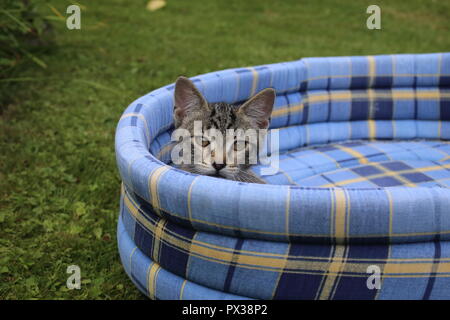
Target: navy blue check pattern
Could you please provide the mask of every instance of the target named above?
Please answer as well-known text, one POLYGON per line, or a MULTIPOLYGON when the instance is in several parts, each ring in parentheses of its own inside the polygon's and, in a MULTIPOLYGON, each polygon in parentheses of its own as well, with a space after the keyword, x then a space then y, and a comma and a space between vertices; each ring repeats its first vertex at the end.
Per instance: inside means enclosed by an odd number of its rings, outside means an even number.
POLYGON ((117 163, 123 183, 118 231, 119 249, 125 270, 139 289, 153 299, 450 299, 450 191, 448 184, 450 125, 450 53, 317 58, 253 67, 224 70, 191 78, 209 102, 241 103, 264 88, 273 87, 277 93, 270 129, 279 129, 281 157, 279 174, 263 177, 269 184, 251 184, 197 175, 182 171, 170 165, 170 134, 173 127, 173 84, 153 91, 131 103, 118 123, 115 142, 117 163), (367 287, 368 267, 379 267, 381 278, 381 290, 372 290, 367 287))

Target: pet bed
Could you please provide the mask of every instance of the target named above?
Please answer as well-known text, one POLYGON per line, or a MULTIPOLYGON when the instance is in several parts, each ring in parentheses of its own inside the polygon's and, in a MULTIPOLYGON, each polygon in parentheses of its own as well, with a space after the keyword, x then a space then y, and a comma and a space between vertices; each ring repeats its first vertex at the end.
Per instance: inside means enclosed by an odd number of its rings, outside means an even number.
MULTIPOLYGON (((262 177, 268 184, 251 184, 192 174, 171 166, 170 159, 174 84, 166 86, 135 100, 125 111, 118 124, 115 143, 117 162, 122 180, 121 204, 118 228, 119 251, 125 270, 139 289, 153 299, 450 299, 450 53, 313 58, 261 66, 220 71, 191 78, 209 102, 240 103, 266 87, 273 87, 277 93, 270 128, 278 130, 280 146, 279 167, 277 174, 262 177)), ((261 165, 252 169, 259 175, 261 165)))

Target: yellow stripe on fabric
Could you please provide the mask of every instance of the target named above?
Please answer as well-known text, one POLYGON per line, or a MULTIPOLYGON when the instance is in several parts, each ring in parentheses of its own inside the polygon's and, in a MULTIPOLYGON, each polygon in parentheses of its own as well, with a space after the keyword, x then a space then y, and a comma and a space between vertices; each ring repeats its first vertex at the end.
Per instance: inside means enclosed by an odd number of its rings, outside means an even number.
POLYGON ((327 300, 333 297, 334 290, 335 284, 341 274, 344 263, 345 246, 340 245, 335 247, 335 251, 332 259, 328 266, 327 273, 320 295, 318 298, 320 300, 327 300), (335 257, 341 258, 336 260, 335 257))
MULTIPOLYGON (((274 299, 276 294, 277 289, 279 284, 280 279, 283 274, 283 273, 281 270, 279 273, 278 271, 277 281, 276 279, 272 292, 272 296, 271 294, 272 299, 274 299)), ((285 268, 287 264, 288 260, 287 258, 289 255, 290 250, 291 246, 291 243, 289 243, 285 252, 286 259, 285 260, 285 264, 283 268, 285 268)))
MULTIPOLYGON (((290 175, 280 168, 276 168, 274 169, 278 169, 278 171, 286 177, 290 184, 295 185, 297 185, 297 183, 292 179, 290 175)), ((273 168, 272 164, 269 165, 273 168)))
POLYGON ((375 58, 372 56, 367 56, 369 67, 369 75, 368 73, 369 81, 368 86, 369 88, 373 86, 374 82, 376 69, 375 64, 375 58))
MULTIPOLYGON (((433 77, 446 76, 450 76, 450 72, 449 74, 429 73, 419 73, 415 74, 407 73, 401 73, 397 74, 378 74, 378 77, 390 77, 395 75, 397 77, 414 77, 412 76, 421 77, 433 77)), ((305 80, 308 81, 317 80, 331 78, 329 79, 344 78, 351 78, 355 75, 349 74, 345 75, 332 75, 312 77, 305 80)))
POLYGON ((180 291, 180 293, 179 300, 183 300, 183 297, 185 286, 187 282, 187 280, 185 279, 182 284, 180 291))
POLYGON ((252 67, 248 69, 250 69, 252 73, 252 84, 250 96, 251 98, 256 92, 257 86, 259 78, 259 74, 258 74, 257 70, 256 70, 252 67))
MULTIPOLYGON (((414 275, 423 274, 429 274, 433 267, 434 263, 412 263, 398 264, 394 264, 387 262, 384 268, 384 272, 383 276, 389 276, 393 277, 397 275, 398 276, 408 274, 416 274, 414 275)), ((439 274, 444 273, 450 273, 450 263, 437 262, 439 265, 437 271, 439 274)))
MULTIPOLYGON (((391 259, 392 251, 392 246, 388 246, 387 260, 389 261, 391 259)), ((380 278, 380 287, 383 288, 384 284, 385 278, 382 276, 380 278)), ((381 290, 376 290, 376 294, 375 295, 374 300, 378 300, 381 290)), ((379 265, 379 266, 381 270, 381 276, 384 272, 384 264, 379 265)))
MULTIPOLYGON (((327 153, 325 152, 319 152, 320 154, 321 155, 327 158, 333 162, 336 166, 336 168, 342 168, 342 165, 334 158, 327 153)), ((300 158, 299 156, 298 158, 300 158)))
MULTIPOLYGON (((373 260, 362 264, 360 259, 357 263, 348 263, 344 253, 346 246, 338 245, 332 259, 324 262, 264 258, 266 257, 247 256, 239 254, 236 263, 231 264, 244 268, 253 270, 272 271, 287 273, 310 274, 318 274, 313 272, 318 271, 331 278, 325 280, 324 289, 322 292, 325 297, 329 295, 336 279, 335 277, 341 275, 345 264, 347 272, 360 272, 362 277, 367 277, 366 271, 368 266, 373 264, 373 260)), ((429 277, 429 270, 434 262, 424 263, 405 263, 393 264, 388 261, 388 266, 383 276, 392 277, 397 277, 408 274, 426 277, 429 277)), ((197 246, 190 254, 197 257, 220 264, 229 265, 233 258, 233 253, 229 253, 222 255, 213 250, 197 246)), ((441 263, 440 273, 450 273, 450 263, 441 263)), ((380 260, 382 262, 387 260, 380 260)))
POLYGON ((389 239, 392 237, 393 233, 393 217, 394 213, 393 208, 393 200, 391 195, 389 189, 383 189, 388 199, 389 205, 389 239))
MULTIPOLYGON (((450 74, 395 74, 377 74, 377 77, 429 77, 450 76, 450 74)), ((312 77, 307 79, 301 82, 307 82, 307 83, 314 80, 327 79, 333 80, 332 79, 352 78, 355 75, 348 74, 350 75, 344 75, 324 76, 312 77)), ((280 91, 278 92, 283 94, 288 93, 299 90, 300 86, 299 84, 280 91)), ((336 90, 339 90, 346 89, 348 88, 336 88, 336 90)))
MULTIPOLYGON (((374 263, 373 260, 362 264, 358 258, 358 263, 346 263, 347 259, 341 255, 336 255, 332 258, 330 267, 330 260, 322 262, 312 261, 301 261, 282 259, 273 259, 264 257, 250 256, 245 256, 235 252, 223 253, 199 246, 193 246, 193 250, 187 254, 208 261, 225 265, 236 265, 240 268, 244 268, 252 270, 273 271, 286 273, 315 274, 314 271, 319 271, 327 276, 335 277, 342 274, 342 269, 338 266, 343 266, 345 262, 348 267, 346 271, 351 272, 358 272, 361 274, 356 276, 367 277, 366 270, 368 266, 374 263), (232 258, 237 255, 237 259, 234 263, 232 258), (307 270, 311 270, 309 273, 307 270)), ((402 267, 399 267, 395 270, 405 270, 406 273, 410 273, 411 268, 402 269, 402 267)), ((401 274, 386 275, 396 277, 402 276, 401 274)), ((425 273, 421 275, 426 278, 429 273, 425 273)), ((421 263, 418 265, 426 265, 426 263, 421 263)), ((403 264, 404 265, 408 266, 410 264, 403 264)), ((346 246, 338 246, 342 248, 346 246)), ((442 269, 445 271, 448 269, 442 269)))
POLYGON ((159 159, 161 159, 163 155, 164 155, 172 150, 174 145, 173 143, 169 143, 167 144, 159 150, 159 151, 156 157, 159 159))
MULTIPOLYGON (((222 263, 229 264, 232 260, 235 250, 232 248, 222 248, 229 251, 217 250, 217 248, 212 248, 204 247, 205 243, 198 241, 191 240, 191 245, 188 238, 186 242, 178 239, 183 236, 177 235, 177 237, 171 236, 169 232, 163 228, 162 224, 158 232, 158 227, 155 228, 154 224, 150 223, 147 220, 146 226, 151 233, 153 234, 157 241, 162 241, 167 245, 174 248, 189 254, 204 258, 212 259, 222 263)), ((286 260, 284 256, 279 259, 239 255, 238 259, 243 259, 246 264, 260 264, 264 265, 268 263, 269 267, 273 268, 280 265, 280 261, 286 260)), ((139 222, 145 220, 142 216, 140 220, 138 215, 139 222)), ((154 256, 155 262, 160 257, 154 256)), ((163 218, 161 224, 166 222, 163 218)))
MULTIPOLYGON (((290 176, 290 175, 280 168, 278 167, 274 167, 272 163, 269 163, 269 166, 272 168, 276 169, 278 174, 278 172, 284 175, 290 184, 294 185, 298 185, 290 176)), ((264 181, 266 180, 264 179, 263 179, 264 181)))
MULTIPOLYGON (((197 240, 198 232, 196 231, 190 240, 184 237, 180 238, 182 239, 188 242, 189 242, 189 248, 187 249, 187 253, 191 251, 191 244, 195 242, 200 242, 197 240)), ((193 256, 189 254, 187 260, 185 274, 187 278, 190 273, 190 270, 192 259, 193 256)))
POLYGON ((373 120, 368 120, 368 125, 369 133, 368 138, 372 140, 376 137, 376 122, 373 120))
POLYGON ((159 199, 158 190, 158 183, 161 176, 171 168, 168 166, 161 166, 152 172, 149 178, 149 183, 151 198, 151 204, 155 210, 156 213, 160 216, 161 216, 159 199))
MULTIPOLYGON (((428 167, 397 171, 387 171, 387 172, 370 176, 355 178, 341 181, 330 184, 323 185, 321 186, 322 188, 338 186, 343 186, 352 183, 360 182, 365 181, 369 178, 371 179, 383 177, 388 176, 396 176, 400 174, 420 172, 420 173, 437 170, 444 168, 446 169, 450 168, 450 164, 444 164, 440 166, 432 166, 428 167)), ((409 186, 414 186, 414 184, 413 183, 408 181, 407 184, 409 186)))
MULTIPOLYGON (((196 244, 192 242, 191 249, 191 253, 201 257, 205 257, 212 258, 222 263, 229 264, 233 261, 234 251, 227 252, 219 251, 196 244)), ((281 267, 280 262, 284 260, 270 258, 267 260, 261 257, 253 256, 247 256, 239 254, 237 258, 240 263, 238 264, 243 264, 258 265, 275 268, 281 267)))
MULTIPOLYGON (((348 91, 344 92, 329 92, 317 94, 312 94, 308 95, 305 99, 309 104, 327 102, 330 100, 350 100, 354 97, 352 92, 348 91)), ((366 94, 362 96, 366 97, 366 94)))
POLYGON ((291 113, 302 111, 304 107, 304 104, 300 104, 298 105, 294 105, 290 107, 280 108, 282 109, 274 109, 271 115, 272 118, 284 115, 290 112, 291 113))
POLYGON ((369 163, 368 159, 362 154, 354 149, 337 144, 335 147, 351 155, 358 160, 360 164, 365 164, 369 163))
POLYGON ((421 91, 417 92, 416 97, 420 99, 426 99, 437 100, 441 98, 448 98, 450 97, 450 93, 440 93, 439 89, 434 89, 436 90, 428 91, 421 91))
MULTIPOLYGON (((322 274, 322 275, 319 286, 318 287, 316 290, 316 294, 315 295, 314 300, 318 300, 319 299, 321 294, 324 287, 324 285, 327 279, 327 274, 322 274)), ((328 263, 329 263, 333 260, 330 260, 333 258, 336 248, 337 247, 332 247, 330 253, 331 254, 327 257, 328 263)), ((329 264, 328 264, 327 269, 329 265, 329 264)))
POLYGON ((157 299, 156 298, 156 282, 158 274, 161 269, 159 265, 153 262, 149 267, 149 268, 147 272, 148 294, 149 298, 153 300, 157 299))
POLYGON ((387 159, 393 161, 392 156, 389 155, 389 153, 385 153, 385 150, 379 148, 379 147, 377 143, 379 141, 375 141, 375 143, 368 144, 368 147, 369 145, 371 149, 372 148, 376 150, 377 150, 384 155, 387 159))
POLYGON ((138 206, 134 204, 132 200, 128 197, 124 197, 124 204, 136 220, 139 223, 149 230, 153 233, 154 229, 154 224, 156 224, 156 220, 151 219, 152 222, 143 217, 143 215, 139 213, 139 211, 138 206))
MULTIPOLYGON (((323 103, 329 101, 347 101, 360 99, 365 100, 369 99, 369 95, 368 92, 354 92, 348 91, 346 92, 337 92, 309 95, 303 99, 302 103, 294 106, 285 106, 275 110, 272 113, 272 118, 276 117, 283 116, 290 112, 297 112, 303 110, 305 104, 323 103)), ((436 100, 442 98, 450 98, 450 92, 441 92, 437 89, 432 90, 423 90, 419 91, 405 90, 380 91, 372 90, 371 97, 373 99, 377 99, 381 98, 388 99, 405 100, 420 99, 427 100, 425 99, 436 100)))
POLYGON ((161 219, 156 225, 155 232, 154 230, 153 244, 152 253, 153 261, 159 261, 161 243, 162 241, 164 229, 167 223, 167 220, 163 219, 161 219))
POLYGON ((449 273, 450 271, 450 263, 446 263, 440 262, 439 260, 434 263, 437 264, 436 273, 440 275, 441 274, 445 273, 449 273))
MULTIPOLYGON (((162 223, 167 222, 163 218, 155 229, 155 225, 149 222, 143 217, 138 216, 135 218, 144 223, 147 228, 154 236, 155 240, 154 242, 163 242, 168 246, 175 248, 188 254, 204 258, 213 259, 212 261, 216 260, 215 262, 221 261, 221 263, 229 264, 232 260, 235 250, 232 248, 222 248, 229 251, 217 250, 217 246, 213 246, 212 248, 204 247, 205 243, 198 241, 186 239, 178 234, 176 234, 177 237, 172 236, 171 233, 164 229, 162 223), (180 238, 184 238, 185 241, 178 239, 180 238)), ((280 259, 273 258, 267 258, 269 259, 261 258, 272 268, 280 265, 279 259, 285 260, 285 257, 280 257, 280 259)), ((245 263, 254 263, 258 264, 260 258, 255 256, 248 256, 240 255, 239 258, 243 258, 245 263)), ((155 262, 158 262, 159 256, 154 255, 155 262)))
POLYGON ((432 100, 436 100, 441 97, 446 98, 450 98, 450 92, 440 92, 439 89, 426 89, 428 90, 412 91, 395 90, 387 92, 374 92, 374 98, 386 98, 401 99, 410 100, 416 98, 425 100, 429 99, 432 100))
MULTIPOLYGON (((448 153, 441 149, 440 148, 432 147, 432 150, 438 152, 447 157, 448 155, 448 153)), ((450 143, 446 142, 448 141, 441 141, 439 142, 444 143, 448 146, 450 146, 450 143)), ((439 161, 443 160, 441 159, 439 160, 437 161, 439 161)))
POLYGON ((436 94, 436 90, 430 91, 429 90, 425 91, 403 91, 397 90, 399 91, 392 91, 392 98, 395 99, 401 100, 402 99, 408 100, 416 98, 423 99, 435 99, 437 98, 436 94))
MULTIPOLYGON (((236 260, 232 265, 238 265, 239 267, 256 270, 273 271, 278 271, 290 268, 284 272, 288 273, 302 273, 302 270, 314 270, 331 274, 336 274, 329 270, 330 258, 326 261, 314 261, 315 257, 311 257, 311 261, 305 260, 301 262, 300 257, 294 257, 299 260, 289 260, 287 254, 281 259, 274 259, 265 257, 243 256, 239 251, 234 253, 234 255, 238 256, 236 260)), ((197 251, 187 252, 190 256, 199 258, 216 263, 228 265, 233 261, 233 257, 233 252, 228 253, 224 256, 223 256, 212 250, 206 250, 200 255, 197 251), (212 252, 216 253, 212 255, 208 254, 212 252)), ((365 274, 367 266, 369 266, 379 260, 381 264, 388 260, 378 259, 370 260, 368 259, 354 259, 358 262, 347 262, 348 270, 358 271, 365 274)), ((400 263, 396 263, 401 266, 395 270, 403 270, 407 273, 411 272, 411 268, 402 269, 403 264, 407 266, 412 264, 403 261, 400 263)), ((333 264, 339 264, 348 260, 343 257, 333 257, 333 264)), ((434 261, 418 263, 415 263, 420 266, 433 264, 434 261)), ((443 273, 447 272, 449 268, 443 268, 443 273)), ((450 261, 446 264, 450 265, 450 261)))
POLYGON ((335 235, 336 239, 345 239, 347 230, 346 226, 347 212, 347 203, 345 190, 337 188, 333 189, 335 200, 335 235))
POLYGON ((135 205, 131 198, 130 198, 127 193, 126 196, 124 198, 124 203, 127 208, 132 214, 135 217, 139 215, 139 210, 137 205, 135 205))
MULTIPOLYGON (((237 228, 225 225, 210 222, 198 219, 189 219, 183 216, 174 213, 168 212, 172 215, 180 219, 201 223, 207 225, 225 229, 236 230, 268 235, 273 235, 288 236, 285 232, 270 232, 266 231, 254 230, 246 228, 237 228)), ((127 192, 124 198, 124 203, 128 208, 133 215, 135 219, 150 230, 153 228, 150 222, 139 214, 137 208, 138 206, 133 202, 127 192), (129 207, 127 206, 132 205, 136 208, 132 211, 133 207, 129 207)), ((445 231, 435 232, 402 233, 397 233, 392 236, 397 237, 405 237, 418 236, 437 235, 435 234, 443 235, 450 234, 450 230, 445 231)), ((290 233, 289 236, 296 236, 317 237, 325 237, 325 234, 308 234, 290 233)), ((372 238, 385 237, 390 235, 388 234, 374 234, 372 235, 364 235, 366 236, 359 235, 356 237, 372 238)), ((333 208, 331 211, 333 212, 333 208)), ((276 254, 273 256, 277 256, 276 254)))
MULTIPOLYGON (((328 268, 330 258, 320 257, 310 257, 311 261, 290 261, 286 262, 289 256, 285 254, 280 256, 280 259, 276 259, 259 256, 247 256, 241 251, 236 252, 233 248, 223 248, 231 251, 225 252, 203 247, 197 244, 192 247, 191 251, 184 251, 180 246, 179 240, 172 237, 163 236, 171 243, 177 243, 173 247, 190 255, 194 256, 217 263, 229 265, 233 258, 233 255, 238 255, 237 264, 241 267, 256 270, 274 271, 277 268, 281 270, 286 266, 290 269, 307 270, 317 270, 326 272, 329 275, 335 275, 339 274, 334 267, 328 268), (326 260, 322 262, 316 260, 326 260)), ((358 263, 352 263, 347 260, 348 270, 358 270, 366 276, 365 271, 367 266, 374 263, 378 260, 382 262, 386 260, 383 259, 355 259, 358 263), (363 263, 360 261, 368 261, 363 263)), ((419 261, 422 259, 390 259, 388 262, 394 265, 398 261, 401 266, 392 267, 386 271, 395 270, 396 273, 400 272, 409 273, 414 269, 410 267, 411 263, 405 263, 409 261, 419 261)), ((348 259, 335 254, 332 260, 333 266, 341 264, 348 259)), ((415 269, 420 273, 423 266, 432 264, 435 260, 430 258, 430 262, 414 263, 419 267, 415 269)), ((286 273, 303 273, 302 271, 290 270, 285 270, 286 273)), ((445 267, 440 269, 444 273, 450 270, 449 268, 445 267)), ((449 260, 443 257, 442 261, 449 260)), ((450 261, 446 264, 450 267, 450 261)), ((400 276, 394 274, 395 277, 400 276)), ((301 257, 294 257, 298 259, 301 257)))

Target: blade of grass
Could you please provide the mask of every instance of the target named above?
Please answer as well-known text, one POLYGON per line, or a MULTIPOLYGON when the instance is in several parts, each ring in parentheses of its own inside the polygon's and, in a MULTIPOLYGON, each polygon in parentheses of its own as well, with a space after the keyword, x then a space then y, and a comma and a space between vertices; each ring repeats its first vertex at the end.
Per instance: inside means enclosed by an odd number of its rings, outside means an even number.
POLYGON ((24 32, 29 32, 31 30, 29 26, 28 26, 24 23, 18 19, 18 18, 11 14, 7 11, 3 9, 1 9, 1 13, 2 12, 9 17, 14 21, 20 26, 22 27, 24 32))
POLYGON ((47 4, 50 9, 55 13, 55 15, 62 19, 66 19, 64 17, 56 8, 49 4, 47 4))
POLYGON ((29 58, 34 62, 41 67, 45 69, 47 68, 47 64, 43 61, 34 55, 27 51, 22 49, 21 52, 22 52, 29 58))

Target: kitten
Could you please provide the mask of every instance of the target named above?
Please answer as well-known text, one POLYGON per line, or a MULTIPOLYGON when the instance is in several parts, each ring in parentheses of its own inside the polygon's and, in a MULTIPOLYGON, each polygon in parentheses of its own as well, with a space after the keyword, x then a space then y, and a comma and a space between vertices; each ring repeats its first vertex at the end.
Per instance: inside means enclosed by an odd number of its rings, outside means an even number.
POLYGON ((246 160, 243 164, 239 164, 235 161, 231 161, 222 155, 227 153, 226 146, 221 157, 222 161, 216 160, 214 152, 211 152, 209 157, 205 156, 200 163, 194 163, 194 143, 202 151, 208 151, 212 139, 206 135, 207 130, 212 128, 220 131, 225 139, 227 129, 252 129, 256 130, 268 128, 275 98, 275 91, 271 88, 264 89, 240 106, 236 106, 222 102, 218 103, 208 103, 190 80, 184 77, 179 77, 176 82, 175 91, 174 123, 175 129, 182 128, 190 131, 191 141, 191 164, 182 164, 179 168, 189 172, 239 181, 265 184, 264 182, 250 170, 251 165, 247 162, 250 152, 257 152, 257 145, 242 140, 238 143, 237 136, 231 147, 236 151, 245 149, 246 160), (201 137, 194 137, 194 121, 201 121, 203 133, 201 137))

